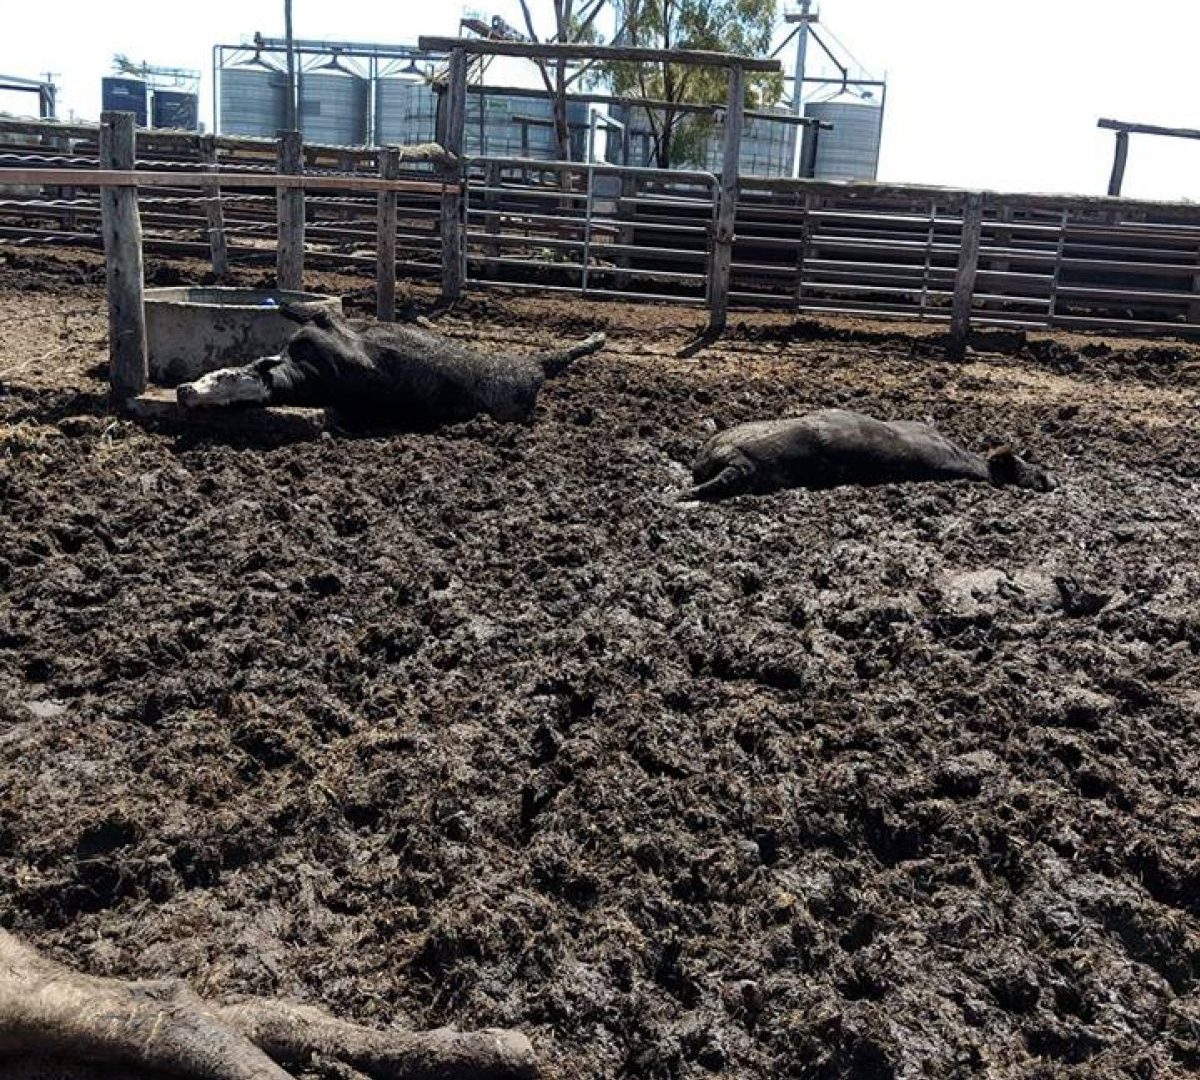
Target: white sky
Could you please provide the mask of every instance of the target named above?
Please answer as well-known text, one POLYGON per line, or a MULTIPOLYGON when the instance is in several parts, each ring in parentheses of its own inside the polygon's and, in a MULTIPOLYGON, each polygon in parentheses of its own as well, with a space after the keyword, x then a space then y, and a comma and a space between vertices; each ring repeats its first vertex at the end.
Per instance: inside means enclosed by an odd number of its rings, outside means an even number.
MULTIPOLYGON (((1111 165, 1114 136, 1095 127, 1100 116, 1164 125, 1200 128, 1200 3, 1188 0, 867 0, 817 0, 822 20, 863 64, 890 81, 879 179, 1008 190, 1104 193, 1111 165)), ((202 70, 201 116, 210 123, 212 45, 238 44, 256 32, 282 37, 283 0, 40 0, 0 0, 0 74, 30 78, 52 70, 60 87, 60 116, 98 117, 100 78, 109 72, 115 51, 151 63, 202 70)), ((460 0, 294 0, 296 36, 412 43, 420 33, 454 34, 462 6, 460 0)), ((1130 197, 1200 200, 1200 142, 1134 135, 1124 193, 1130 197)), ((471 6, 503 15, 520 26, 516 0, 476 0, 471 6)), ((35 112, 36 98, 0 92, 0 111, 35 112)), ((545 16, 548 0, 534 0, 545 16)))

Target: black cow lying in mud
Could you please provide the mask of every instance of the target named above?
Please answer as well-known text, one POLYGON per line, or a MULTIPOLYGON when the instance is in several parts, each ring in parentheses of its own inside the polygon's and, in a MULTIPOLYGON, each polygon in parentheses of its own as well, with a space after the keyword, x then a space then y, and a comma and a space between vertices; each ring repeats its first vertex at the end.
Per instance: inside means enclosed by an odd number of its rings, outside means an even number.
POLYGON ((238 367, 216 370, 177 388, 177 399, 186 409, 243 403, 332 407, 347 421, 413 429, 426 429, 486 413, 500 421, 531 422, 538 392, 545 379, 562 373, 575 359, 600 350, 606 339, 599 333, 572 347, 538 355, 484 355, 444 337, 412 326, 374 325, 360 331, 327 312, 292 305, 283 312, 302 325, 279 355, 262 358, 238 367))
POLYGON ((868 485, 897 482, 967 480, 1017 486, 1045 492, 1057 486, 1049 473, 1002 448, 984 457, 959 448, 927 424, 905 421, 885 422, 866 415, 842 409, 828 409, 795 418, 742 424, 714 435, 699 452, 691 468, 696 486, 682 496, 686 499, 714 499, 750 493, 762 493, 791 487, 824 488, 848 484, 868 485))

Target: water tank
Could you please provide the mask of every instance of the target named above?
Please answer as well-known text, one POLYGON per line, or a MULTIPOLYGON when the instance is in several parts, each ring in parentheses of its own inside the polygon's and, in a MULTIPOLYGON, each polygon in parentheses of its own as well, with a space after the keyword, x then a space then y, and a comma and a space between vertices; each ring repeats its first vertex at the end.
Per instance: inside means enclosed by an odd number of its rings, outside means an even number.
POLYGON ((224 134, 275 138, 286 122, 287 77, 283 72, 261 68, 231 67, 220 70, 219 102, 220 112, 218 130, 224 134))
POLYGON ((368 142, 369 81, 362 77, 344 72, 318 70, 301 74, 299 80, 299 124, 305 140, 309 142, 348 146, 361 146, 368 142))
POLYGON ((815 132, 805 129, 802 162, 813 161, 813 176, 818 179, 837 180, 876 180, 881 133, 881 108, 846 95, 823 102, 812 102, 804 107, 806 117, 833 124, 833 130, 821 130, 817 136, 814 161, 812 142, 815 132))
POLYGON ((378 146, 415 144, 434 141, 436 128, 437 97, 431 86, 424 81, 382 76, 376 82, 375 142, 378 146))
POLYGON ((156 90, 152 96, 152 127, 193 131, 198 129, 198 95, 176 91, 156 90))
POLYGON ((143 81, 129 78, 105 77, 102 81, 102 108, 106 111, 119 111, 135 113, 137 126, 143 127, 147 126, 147 87, 143 81))

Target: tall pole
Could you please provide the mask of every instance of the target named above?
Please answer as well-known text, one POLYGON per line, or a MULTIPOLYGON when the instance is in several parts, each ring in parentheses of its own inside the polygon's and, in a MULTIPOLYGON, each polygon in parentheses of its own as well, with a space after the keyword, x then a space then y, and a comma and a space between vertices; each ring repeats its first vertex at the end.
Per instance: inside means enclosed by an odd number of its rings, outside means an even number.
MULTIPOLYGON (((819 16, 811 12, 812 0, 800 0, 800 8, 798 12, 785 15, 785 22, 799 24, 797 34, 797 51, 793 84, 793 109, 796 116, 802 116, 802 96, 806 65, 807 48, 810 24, 819 21, 819 16)), ((793 158, 793 174, 805 176, 803 146, 803 132, 797 128, 797 146, 794 153, 799 156, 793 158)), ((814 128, 809 134, 814 143, 818 133, 814 128)))
POLYGON ((285 115, 287 131, 293 131, 298 129, 296 110, 297 97, 295 56, 293 32, 292 0, 285 0, 284 5, 287 66, 287 97, 285 115))
POLYGON ((806 58, 808 38, 808 28, 811 18, 810 13, 812 0, 801 0, 798 22, 799 26, 797 37, 797 51, 794 78, 793 101, 794 112, 799 117, 802 112, 802 105, 801 101, 804 75, 806 67, 806 58))

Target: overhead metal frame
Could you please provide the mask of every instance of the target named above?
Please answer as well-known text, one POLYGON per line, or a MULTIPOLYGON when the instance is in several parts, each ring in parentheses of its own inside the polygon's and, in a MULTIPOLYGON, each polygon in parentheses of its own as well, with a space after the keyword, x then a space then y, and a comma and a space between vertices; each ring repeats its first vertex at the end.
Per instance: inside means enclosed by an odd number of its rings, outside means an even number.
POLYGON ((0 75, 0 90, 37 93, 39 101, 39 119, 54 119, 56 114, 56 103, 57 87, 53 82, 41 80, 33 80, 17 77, 0 75))

